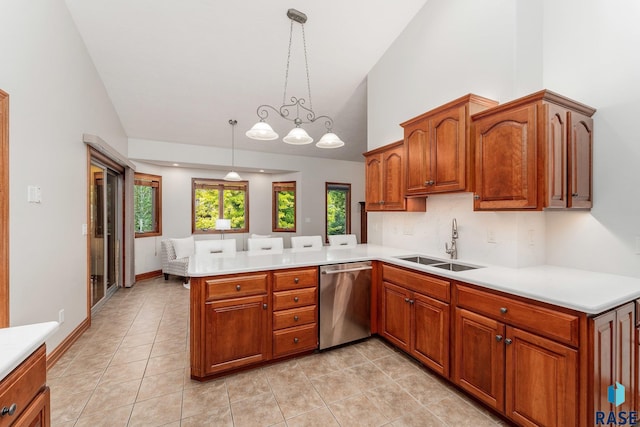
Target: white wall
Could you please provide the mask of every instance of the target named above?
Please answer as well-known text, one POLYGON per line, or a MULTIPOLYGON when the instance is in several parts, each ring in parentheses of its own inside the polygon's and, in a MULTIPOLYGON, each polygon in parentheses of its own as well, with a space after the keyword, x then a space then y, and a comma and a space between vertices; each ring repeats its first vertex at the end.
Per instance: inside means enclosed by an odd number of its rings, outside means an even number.
MULTIPOLYGON (((246 240, 251 233, 284 236, 285 247, 289 247, 291 235, 324 235, 325 195, 325 182, 343 182, 352 184, 352 232, 360 237, 360 208, 358 202, 364 200, 364 163, 294 156, 289 156, 236 150, 235 163, 243 179, 249 180, 250 233, 240 234, 226 234, 224 239, 237 238, 237 250, 246 249, 246 240), (297 233, 273 233, 271 227, 272 181, 297 181, 297 233), (261 168, 281 171, 276 173, 259 173, 241 172, 242 167, 261 168)), ((136 239, 136 275, 161 269, 160 250, 160 241, 165 238, 191 236, 191 178, 222 178, 228 171, 228 166, 219 166, 230 163, 230 150, 226 149, 137 139, 131 139, 129 149, 130 157, 136 159, 137 171, 162 176, 163 222, 163 236, 136 239), (193 167, 158 166, 148 161, 189 164, 193 167), (216 163, 217 166, 202 168, 208 163, 216 163)), ((220 236, 196 235, 196 239, 218 239, 220 236)))
POLYGON ((472 212, 471 194, 430 196, 427 202, 427 213, 371 214, 369 225, 369 241, 442 255, 444 242, 448 240, 450 220, 456 216, 460 228, 460 258, 517 267, 545 263, 636 276, 640 276, 640 261, 636 240, 640 233, 640 194, 637 188, 640 181, 640 146, 634 124, 640 109, 640 56, 633 54, 640 43, 640 4, 627 0, 614 8, 596 0, 548 0, 544 2, 487 0, 430 0, 372 70, 368 78, 368 145, 370 149, 402 138, 402 130, 397 124, 468 92, 475 93, 504 102, 545 87, 595 107, 594 206, 591 212, 491 213, 472 212), (487 231, 496 231, 496 244, 487 244, 487 231))
POLYGON ((82 224, 87 222, 87 178, 86 147, 82 140, 83 132, 98 135, 123 154, 127 155, 127 140, 121 125, 82 41, 62 0, 3 0, 0 15, 0 51, 3 55, 0 70, 0 88, 9 93, 10 98, 10 324, 14 326, 58 319, 58 310, 65 309, 65 322, 47 344, 50 352, 86 318, 87 302, 87 238, 81 234, 82 224), (42 191, 42 204, 29 204, 26 195, 28 185, 39 185, 42 191))

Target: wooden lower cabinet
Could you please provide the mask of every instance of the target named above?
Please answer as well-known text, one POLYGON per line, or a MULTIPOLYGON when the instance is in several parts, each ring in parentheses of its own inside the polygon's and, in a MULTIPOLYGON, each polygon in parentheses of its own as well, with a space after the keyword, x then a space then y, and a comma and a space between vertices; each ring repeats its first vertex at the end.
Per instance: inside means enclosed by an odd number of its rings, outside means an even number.
POLYGON ((48 427, 50 423, 50 392, 46 384, 46 347, 42 345, 6 377, 0 383, 0 408, 8 410, 13 407, 12 412, 0 416, 0 427, 48 427))
POLYGON ((401 349, 407 352, 435 371, 446 377, 449 375, 449 305, 435 299, 393 284, 388 282, 383 282, 382 291, 381 323, 380 334, 401 349))
POLYGON ((269 325, 268 296, 252 296, 211 302, 206 305, 206 316, 205 320, 207 327, 205 339, 207 374, 232 369, 267 360, 269 356, 269 325))

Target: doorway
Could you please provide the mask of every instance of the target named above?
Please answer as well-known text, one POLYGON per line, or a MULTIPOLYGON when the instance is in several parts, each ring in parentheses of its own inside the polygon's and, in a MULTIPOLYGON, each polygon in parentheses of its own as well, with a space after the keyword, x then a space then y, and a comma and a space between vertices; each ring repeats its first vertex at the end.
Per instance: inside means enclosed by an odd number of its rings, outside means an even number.
POLYGON ((122 250, 123 232, 123 196, 124 170, 116 165, 108 165, 92 154, 90 166, 90 223, 88 232, 90 236, 90 273, 90 302, 92 313, 98 308, 115 292, 122 281, 122 266, 123 254, 122 250))

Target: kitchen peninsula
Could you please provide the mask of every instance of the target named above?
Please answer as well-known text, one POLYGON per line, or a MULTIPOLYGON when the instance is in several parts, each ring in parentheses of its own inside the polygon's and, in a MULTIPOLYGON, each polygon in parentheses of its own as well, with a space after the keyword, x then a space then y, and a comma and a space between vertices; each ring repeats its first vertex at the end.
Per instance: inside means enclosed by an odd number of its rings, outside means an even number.
POLYGON ((267 254, 238 253, 231 255, 199 254, 190 258, 191 294, 191 378, 204 380, 241 369, 317 350, 317 304, 318 266, 359 261, 372 261, 372 333, 377 334, 499 413, 520 425, 592 426, 596 410, 613 410, 607 399, 607 387, 616 380, 627 388, 627 402, 614 410, 634 410, 636 397, 635 299, 640 298, 640 279, 550 266, 540 266, 517 269, 485 265, 459 272, 417 263, 413 252, 373 245, 360 245, 350 248, 323 248, 319 250, 286 250, 267 254), (290 315, 291 323, 282 328, 275 325, 290 315))

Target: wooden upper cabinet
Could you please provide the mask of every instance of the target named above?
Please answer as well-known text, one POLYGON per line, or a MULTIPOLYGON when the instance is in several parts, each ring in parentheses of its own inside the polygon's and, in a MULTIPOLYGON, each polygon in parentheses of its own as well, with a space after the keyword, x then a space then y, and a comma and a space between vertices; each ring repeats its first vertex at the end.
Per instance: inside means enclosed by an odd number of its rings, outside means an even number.
POLYGON ((596 111, 592 108, 547 90, 544 90, 476 114, 472 118, 472 131, 475 156, 475 210, 540 210, 544 208, 591 208, 591 198, 593 123, 591 117, 596 111))
POLYGON ((370 211, 426 211, 426 199, 406 199, 404 193, 404 164, 403 157, 404 153, 403 140, 398 142, 364 153, 366 166, 366 198, 365 210, 370 211))
POLYGON ((496 101, 469 94, 403 123, 405 141, 406 195, 419 195, 435 193, 471 190, 473 181, 471 172, 472 160, 470 138, 469 115, 497 105, 496 101))

